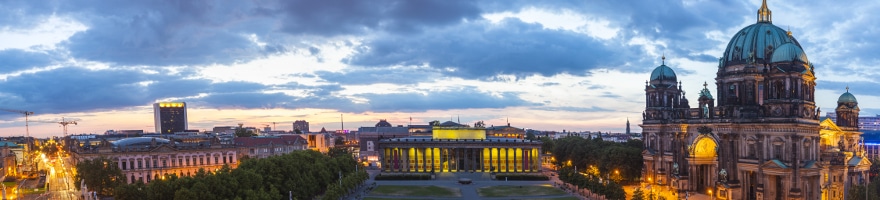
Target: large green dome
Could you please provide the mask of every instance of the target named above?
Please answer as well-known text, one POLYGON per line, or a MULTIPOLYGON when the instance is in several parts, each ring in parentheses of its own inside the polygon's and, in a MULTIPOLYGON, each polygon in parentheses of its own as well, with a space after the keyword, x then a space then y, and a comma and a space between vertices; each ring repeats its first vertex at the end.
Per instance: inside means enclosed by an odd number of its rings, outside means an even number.
POLYGON ((772 55, 767 55, 770 51, 778 48, 784 44, 790 43, 801 49, 800 44, 784 30, 776 26, 769 22, 760 22, 746 27, 736 33, 731 39, 727 46, 722 58, 723 66, 747 63, 749 63, 750 54, 753 53, 754 61, 760 63, 763 61, 770 61, 772 55))

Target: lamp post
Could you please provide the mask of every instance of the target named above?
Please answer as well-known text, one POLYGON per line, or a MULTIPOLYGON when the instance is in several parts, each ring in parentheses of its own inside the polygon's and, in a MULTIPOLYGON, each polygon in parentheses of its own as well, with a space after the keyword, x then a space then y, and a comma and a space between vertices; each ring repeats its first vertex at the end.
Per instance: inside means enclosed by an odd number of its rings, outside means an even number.
POLYGON ((714 200, 713 189, 709 189, 708 192, 709 196, 710 194, 710 199, 713 199, 714 200))

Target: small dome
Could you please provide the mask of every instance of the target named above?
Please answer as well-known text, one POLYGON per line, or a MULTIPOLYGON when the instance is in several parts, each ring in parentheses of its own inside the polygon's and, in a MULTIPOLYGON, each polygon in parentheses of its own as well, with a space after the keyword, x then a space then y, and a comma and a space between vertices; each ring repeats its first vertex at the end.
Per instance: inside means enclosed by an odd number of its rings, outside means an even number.
POLYGON ((651 74, 651 81, 658 80, 664 80, 673 81, 673 82, 677 80, 677 77, 673 70, 669 67, 665 65, 661 65, 661 66, 656 67, 651 74))
POLYGON ((675 85, 677 81, 677 77, 673 70, 669 67, 664 64, 655 68, 651 74, 650 82, 651 86, 660 88, 671 87, 675 85))
POLYGON ((845 103, 858 103, 854 95, 850 93, 847 91, 840 96, 837 102, 838 104, 845 103))
POLYGON ((375 126, 376 127, 392 127, 392 125, 384 119, 380 120, 375 126))
POLYGON ((773 53, 771 62, 775 63, 776 62, 786 62, 799 61, 805 63, 809 63, 806 55, 802 49, 792 43, 786 43, 778 47, 773 53))
POLYGON ((171 144, 170 140, 162 138, 148 137, 135 137, 133 138, 129 138, 121 139, 110 143, 112 143, 115 147, 119 147, 142 146, 148 146, 152 145, 154 139, 157 145, 164 144, 171 144))

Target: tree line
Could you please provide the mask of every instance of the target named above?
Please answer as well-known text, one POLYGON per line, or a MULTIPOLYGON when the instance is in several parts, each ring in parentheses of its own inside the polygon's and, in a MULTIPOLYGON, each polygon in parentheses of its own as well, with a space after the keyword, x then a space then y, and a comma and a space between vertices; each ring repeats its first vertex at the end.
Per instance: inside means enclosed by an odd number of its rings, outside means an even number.
POLYGON ((554 140, 544 139, 544 148, 553 149, 549 152, 556 157, 556 166, 570 166, 590 175, 600 178, 621 181, 639 181, 644 163, 641 153, 643 150, 643 143, 639 140, 630 140, 624 143, 620 143, 608 141, 604 141, 600 138, 585 139, 587 138, 570 136, 554 140))
MULTIPOLYGON (((126 184, 119 180, 122 176, 121 171, 114 166, 99 167, 99 171, 107 171, 112 174, 99 175, 95 173, 84 174, 79 170, 90 171, 98 171, 82 168, 78 163, 77 170, 83 175, 77 179, 84 178, 88 184, 90 179, 99 180, 96 186, 102 182, 111 184, 96 188, 90 184, 90 188, 100 189, 100 194, 104 196, 112 196, 116 199, 271 199, 287 199, 290 195, 295 199, 314 199, 319 197, 323 199, 339 199, 365 181, 369 177, 362 167, 355 167, 359 164, 352 158, 351 154, 341 153, 332 156, 313 151, 307 150, 261 159, 244 159, 238 168, 232 169, 226 166, 216 171, 199 170, 194 176, 186 177, 178 177, 172 174, 164 176, 148 183, 142 183, 126 184), (115 181, 107 181, 100 176, 117 177, 115 181)), ((100 158, 95 160, 82 162, 83 167, 95 167, 94 163, 103 163, 106 158, 100 158)))

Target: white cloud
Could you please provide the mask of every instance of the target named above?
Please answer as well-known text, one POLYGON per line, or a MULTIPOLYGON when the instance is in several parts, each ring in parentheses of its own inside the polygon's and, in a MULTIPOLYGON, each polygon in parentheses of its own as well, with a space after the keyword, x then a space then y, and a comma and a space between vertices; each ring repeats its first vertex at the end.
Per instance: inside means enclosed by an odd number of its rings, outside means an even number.
POLYGON ((27 49, 34 46, 46 46, 52 48, 58 43, 67 39, 75 33, 86 30, 88 28, 78 21, 68 18, 60 17, 52 15, 40 22, 38 26, 25 28, 15 27, 4 27, 0 28, 0 50, 13 48, 18 49, 27 49))
POLYGON ((611 39, 618 35, 620 28, 612 26, 610 21, 603 18, 587 15, 582 13, 578 13, 568 10, 552 11, 531 7, 520 10, 518 13, 506 12, 484 14, 483 17, 494 23, 498 23, 505 18, 516 18, 524 22, 531 23, 536 23, 540 24, 547 29, 552 29, 565 30, 585 34, 592 37, 607 40, 611 39))

